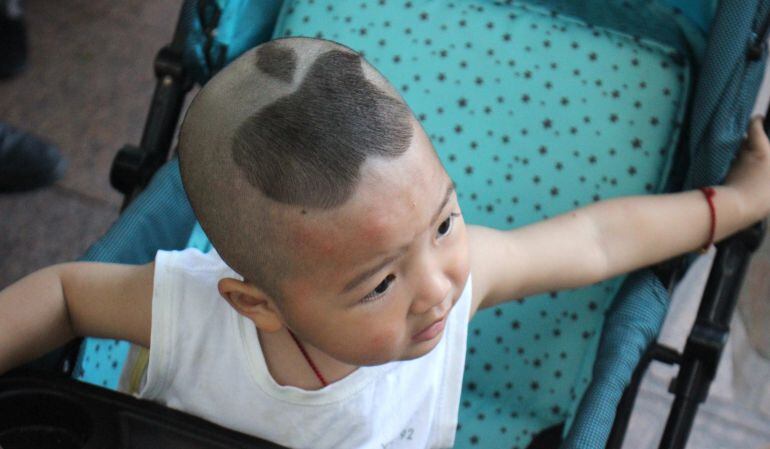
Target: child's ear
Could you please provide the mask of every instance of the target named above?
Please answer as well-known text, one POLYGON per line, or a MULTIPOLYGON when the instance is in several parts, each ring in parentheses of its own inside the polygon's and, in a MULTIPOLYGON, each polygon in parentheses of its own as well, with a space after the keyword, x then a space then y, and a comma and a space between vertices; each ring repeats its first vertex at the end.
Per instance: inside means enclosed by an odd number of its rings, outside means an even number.
POLYGON ((252 284, 231 278, 223 278, 218 283, 218 289, 221 296, 228 301, 237 312, 253 321, 258 328, 265 332, 275 332, 279 330, 283 327, 283 321, 280 312, 273 299, 257 287, 252 284))

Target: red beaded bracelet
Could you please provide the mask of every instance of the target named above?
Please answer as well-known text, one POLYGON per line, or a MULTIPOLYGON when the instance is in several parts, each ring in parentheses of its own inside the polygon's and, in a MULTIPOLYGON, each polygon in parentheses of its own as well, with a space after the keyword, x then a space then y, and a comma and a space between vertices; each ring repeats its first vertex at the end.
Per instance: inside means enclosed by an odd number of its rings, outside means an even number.
POLYGON ((716 212, 712 197, 714 197, 716 193, 715 189, 711 187, 701 187, 700 189, 703 193, 707 199, 710 209, 711 224, 709 240, 700 251, 703 253, 707 252, 712 243, 713 245, 716 226, 716 212))

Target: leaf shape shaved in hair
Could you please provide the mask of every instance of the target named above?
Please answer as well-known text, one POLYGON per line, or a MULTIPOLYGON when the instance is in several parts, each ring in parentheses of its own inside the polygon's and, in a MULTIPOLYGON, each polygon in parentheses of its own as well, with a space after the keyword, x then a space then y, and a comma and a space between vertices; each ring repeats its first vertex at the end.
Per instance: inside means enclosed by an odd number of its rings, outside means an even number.
POLYGON ((281 47, 277 45, 263 45, 256 50, 257 59, 256 64, 259 70, 280 80, 291 84, 296 67, 296 54, 294 50, 290 48, 281 47))
POLYGON ((404 153, 409 146, 412 134, 409 112, 404 104, 386 95, 364 77, 359 55, 333 50, 321 55, 314 63, 297 91, 269 105, 244 121, 236 133, 232 147, 233 157, 251 184, 269 197, 279 202, 317 208, 327 208, 337 206, 345 202, 353 192, 361 166, 369 156, 395 157, 404 153))

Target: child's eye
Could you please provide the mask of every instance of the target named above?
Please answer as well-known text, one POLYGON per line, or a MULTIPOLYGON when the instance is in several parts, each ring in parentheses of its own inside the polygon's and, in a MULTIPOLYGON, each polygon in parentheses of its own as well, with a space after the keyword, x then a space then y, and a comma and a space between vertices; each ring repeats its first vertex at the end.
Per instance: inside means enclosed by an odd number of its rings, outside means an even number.
POLYGON ((394 275, 390 274, 371 292, 362 298, 361 302, 369 302, 379 297, 385 293, 390 285, 396 277, 394 275))
POLYGON ((454 223, 454 219, 460 215, 459 213, 452 213, 438 226, 438 233, 440 237, 442 237, 450 233, 454 223))

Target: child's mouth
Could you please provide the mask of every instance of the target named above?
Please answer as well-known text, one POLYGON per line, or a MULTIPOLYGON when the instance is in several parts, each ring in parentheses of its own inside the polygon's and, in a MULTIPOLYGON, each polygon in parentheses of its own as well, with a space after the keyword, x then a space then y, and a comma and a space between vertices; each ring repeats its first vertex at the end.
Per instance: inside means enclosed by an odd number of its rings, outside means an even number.
POLYGON ((427 341, 432 339, 439 335, 443 331, 448 313, 444 317, 433 323, 412 337, 413 341, 418 342, 427 341))

